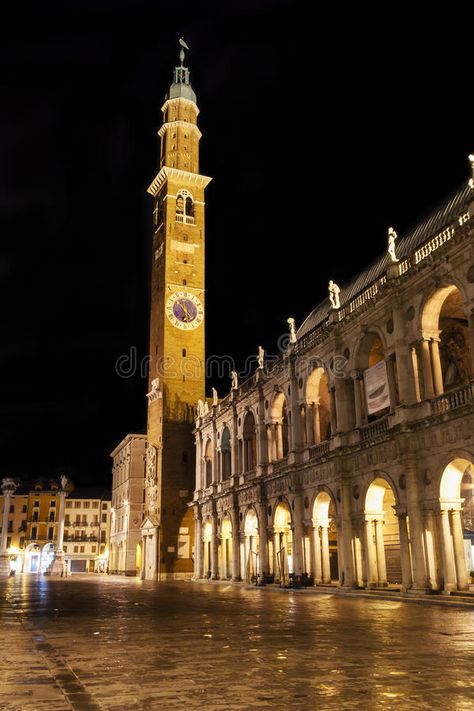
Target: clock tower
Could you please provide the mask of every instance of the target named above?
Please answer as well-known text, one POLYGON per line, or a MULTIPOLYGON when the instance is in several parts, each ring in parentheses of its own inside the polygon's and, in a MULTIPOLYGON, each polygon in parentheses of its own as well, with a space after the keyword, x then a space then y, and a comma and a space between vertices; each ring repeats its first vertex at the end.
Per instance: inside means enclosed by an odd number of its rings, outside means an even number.
POLYGON ((145 515, 142 527, 141 569, 144 579, 177 579, 191 577, 193 573, 193 514, 187 505, 194 489, 195 467, 195 451, 193 433, 197 401, 205 398, 205 189, 211 179, 199 174, 199 145, 201 133, 197 125, 198 108, 188 69, 185 65, 184 42, 180 40, 180 65, 174 69, 173 81, 162 109, 164 122, 158 132, 160 153, 159 171, 148 189, 153 201, 153 225, 149 377, 145 498, 145 515))

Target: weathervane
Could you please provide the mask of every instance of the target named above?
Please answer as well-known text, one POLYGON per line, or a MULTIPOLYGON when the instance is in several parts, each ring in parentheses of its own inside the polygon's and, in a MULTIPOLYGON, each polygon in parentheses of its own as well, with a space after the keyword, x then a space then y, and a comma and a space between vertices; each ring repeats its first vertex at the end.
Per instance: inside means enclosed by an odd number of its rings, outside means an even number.
POLYGON ((189 48, 187 44, 184 40, 183 38, 179 38, 179 43, 181 47, 179 57, 181 63, 181 67, 183 67, 183 65, 185 57, 185 49, 189 51, 189 48))

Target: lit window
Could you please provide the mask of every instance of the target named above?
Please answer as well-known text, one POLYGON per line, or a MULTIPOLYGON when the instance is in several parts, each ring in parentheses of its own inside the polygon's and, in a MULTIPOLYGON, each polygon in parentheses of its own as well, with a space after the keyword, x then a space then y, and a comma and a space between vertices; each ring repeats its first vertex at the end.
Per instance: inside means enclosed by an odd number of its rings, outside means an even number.
POLYGON ((191 193, 185 189, 180 189, 177 194, 176 201, 176 221, 186 224, 194 224, 194 201, 191 193))

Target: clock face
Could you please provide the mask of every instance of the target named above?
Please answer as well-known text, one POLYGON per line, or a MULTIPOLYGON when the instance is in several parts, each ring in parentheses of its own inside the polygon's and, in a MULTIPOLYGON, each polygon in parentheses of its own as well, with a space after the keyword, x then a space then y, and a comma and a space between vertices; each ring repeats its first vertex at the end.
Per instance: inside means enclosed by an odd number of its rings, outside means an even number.
POLYGON ((192 330, 196 328, 203 322, 204 314, 203 306, 198 297, 191 293, 183 291, 172 293, 166 303, 166 314, 171 323, 176 327, 182 330, 192 330))

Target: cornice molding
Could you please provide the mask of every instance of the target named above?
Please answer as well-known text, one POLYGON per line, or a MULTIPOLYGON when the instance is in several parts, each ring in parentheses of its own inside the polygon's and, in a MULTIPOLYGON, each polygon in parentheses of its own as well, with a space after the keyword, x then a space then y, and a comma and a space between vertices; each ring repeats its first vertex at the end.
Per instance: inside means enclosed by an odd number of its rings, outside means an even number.
POLYGON ((192 105, 196 110, 196 116, 199 115, 200 111, 196 103, 195 102, 185 98, 186 97, 177 97, 173 99, 167 99, 160 110, 164 113, 168 107, 169 104, 176 102, 183 102, 183 103, 192 105))
POLYGON ((199 140, 203 136, 200 130, 197 125, 189 122, 178 120, 179 121, 168 122, 163 124, 157 132, 157 136, 158 134, 161 138, 168 129, 175 127, 186 129, 192 129, 197 135, 199 140))
POLYGON ((174 168, 163 166, 154 179, 146 191, 154 197, 155 197, 159 190, 167 180, 172 179, 179 180, 184 185, 205 188, 211 182, 212 178, 195 173, 193 173, 174 168))

